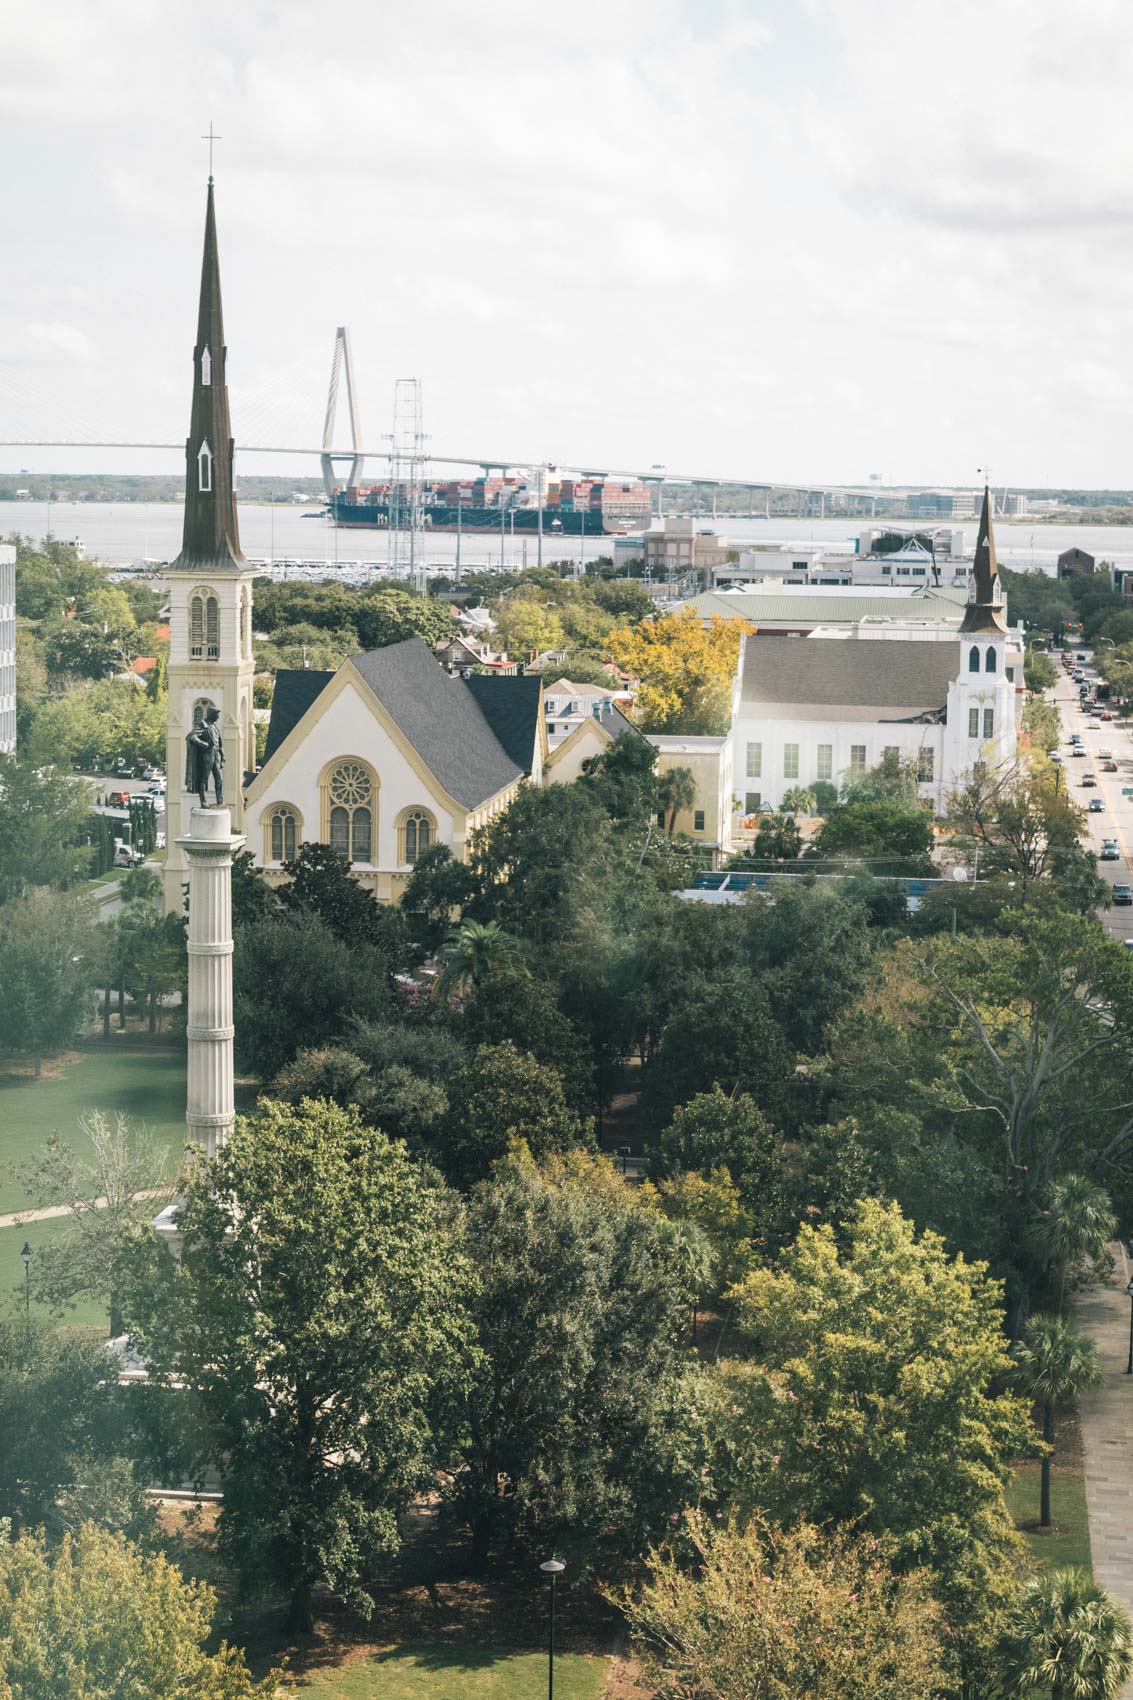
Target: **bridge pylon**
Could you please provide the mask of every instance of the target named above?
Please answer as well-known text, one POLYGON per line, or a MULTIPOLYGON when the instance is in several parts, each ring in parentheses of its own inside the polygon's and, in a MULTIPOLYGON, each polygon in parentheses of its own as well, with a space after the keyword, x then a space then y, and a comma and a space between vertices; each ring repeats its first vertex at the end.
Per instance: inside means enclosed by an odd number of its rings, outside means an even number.
POLYGON ((335 495, 335 462, 341 460, 349 460, 348 488, 355 489, 360 484, 365 458, 357 452, 361 437, 349 334, 347 327, 337 327, 323 436, 321 465, 327 501, 333 506, 335 495), (334 452, 334 434, 340 381, 345 375, 347 408, 349 417, 351 456, 334 452))

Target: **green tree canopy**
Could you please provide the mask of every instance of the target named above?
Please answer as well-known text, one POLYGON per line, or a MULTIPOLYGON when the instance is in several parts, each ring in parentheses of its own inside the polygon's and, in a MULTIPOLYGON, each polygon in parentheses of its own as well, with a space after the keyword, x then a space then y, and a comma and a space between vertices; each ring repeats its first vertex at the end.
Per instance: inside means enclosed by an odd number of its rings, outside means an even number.
POLYGON ((23 893, 29 886, 59 884, 73 876, 77 867, 86 872, 90 856, 82 842, 85 838, 90 804, 88 789, 49 768, 38 768, 14 754, 0 754, 0 905, 23 893))
POLYGON ((257 921, 236 931, 233 975, 237 1051, 241 1064, 265 1080, 271 1078, 302 1049, 324 1045, 336 1038, 354 1017, 372 1021, 386 1014, 392 1001, 387 960, 375 946, 362 941, 350 947, 313 913, 299 913, 257 921))
POLYGON ((568 1104, 559 1072, 509 1041, 478 1047, 454 1073, 450 1083, 450 1121, 435 1157, 446 1174, 455 1184, 468 1185, 486 1176, 492 1163, 505 1155, 514 1143, 523 1140, 536 1156, 567 1149, 590 1138, 590 1128, 568 1104))
POLYGON ((16 1543, 0 1547, 0 1695, 5 1700, 194 1700, 270 1700, 277 1691, 278 1671, 254 1683, 239 1651, 223 1643, 217 1652, 208 1652, 216 1596, 204 1582, 185 1582, 177 1568, 161 1555, 145 1555, 120 1535, 105 1533, 88 1522, 53 1551, 39 1535, 24 1534, 16 1543))
POLYGON ((806 852, 807 857, 823 860, 844 858, 870 861, 883 873, 932 874, 931 852, 934 844, 931 814, 917 803, 908 803, 898 797, 882 797, 860 800, 852 797, 828 813, 806 852))
POLYGON ((652 1687, 669 1700, 701 1700, 702 1696, 802 1697, 812 1700, 935 1700, 947 1687, 946 1633, 924 1574, 894 1575, 877 1549, 877 1542, 840 1530, 803 1523, 786 1532, 754 1524, 714 1526, 701 1515, 691 1515, 682 1531, 692 1548, 692 1566, 668 1545, 651 1552, 646 1586, 619 1598, 652 1687))
POLYGON ((651 1422, 678 1365, 678 1345, 691 1297, 668 1223, 642 1206, 607 1163, 583 1158, 553 1162, 542 1172, 526 1157, 500 1163, 491 1179, 475 1189, 468 1206, 467 1245, 478 1275, 471 1306, 478 1347, 477 1368, 462 1387, 463 1468, 453 1476, 453 1492, 473 1531, 475 1551, 482 1562, 493 1547, 516 1540, 578 1550, 636 1550, 649 1524, 649 1496, 640 1492, 651 1422), (500 1494, 500 1472, 508 1478, 508 1490, 500 1494))
POLYGON ((1002 1337, 1002 1291, 981 1266, 948 1256, 939 1235, 916 1232, 897 1207, 866 1199, 848 1218, 841 1246, 831 1226, 804 1227, 777 1267, 752 1271, 735 1291, 741 1324, 753 1341, 760 1367, 745 1387, 748 1431, 757 1453, 745 1487, 752 1504, 787 1522, 798 1516, 849 1523, 888 1539, 898 1567, 930 1565, 956 1631, 977 1663, 987 1657, 995 1619, 1010 1594, 1016 1542, 1002 1496, 1008 1461, 1027 1445, 1027 1409, 1015 1395, 992 1391, 1010 1369, 1002 1337))
POLYGON ((0 984, 4 989, 4 1016, 0 1028, 0 1052, 34 1057, 37 1076, 43 1057, 55 1055, 72 1044, 93 1012, 93 990, 99 966, 100 944, 89 904, 77 895, 37 887, 0 909, 0 984))
POLYGON ((184 1243, 181 1261, 148 1289, 140 1281, 134 1298, 139 1339, 157 1378, 178 1380, 197 1400, 217 1458, 225 1459, 225 1493, 219 1528, 220 1550, 237 1568, 247 1590, 286 1592, 293 1629, 309 1627, 312 1588, 323 1582, 368 1614, 364 1583, 378 1560, 398 1552, 398 1513, 446 1457, 432 1418, 442 1391, 465 1373, 467 1283, 450 1199, 396 1144, 340 1106, 306 1100, 299 1108, 264 1103, 254 1121, 239 1121, 233 1138, 213 1161, 190 1169, 178 1220, 184 1243))

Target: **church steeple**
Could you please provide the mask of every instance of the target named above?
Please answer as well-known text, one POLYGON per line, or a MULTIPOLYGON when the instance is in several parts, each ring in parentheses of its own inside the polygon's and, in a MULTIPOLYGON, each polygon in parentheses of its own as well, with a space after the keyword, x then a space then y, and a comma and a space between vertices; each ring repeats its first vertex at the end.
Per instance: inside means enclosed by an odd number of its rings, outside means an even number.
POLYGON ((196 347, 194 351, 194 381, 190 431, 186 446, 186 485, 182 550, 173 569, 206 570, 211 574, 228 569, 241 570, 245 563, 240 547, 233 483, 234 445, 231 432, 226 381, 226 361, 212 175, 209 179, 196 347))
POLYGON ((967 605, 960 633, 1006 632, 1002 609, 1002 600, 992 523, 990 491, 986 483, 978 531, 973 574, 967 605))

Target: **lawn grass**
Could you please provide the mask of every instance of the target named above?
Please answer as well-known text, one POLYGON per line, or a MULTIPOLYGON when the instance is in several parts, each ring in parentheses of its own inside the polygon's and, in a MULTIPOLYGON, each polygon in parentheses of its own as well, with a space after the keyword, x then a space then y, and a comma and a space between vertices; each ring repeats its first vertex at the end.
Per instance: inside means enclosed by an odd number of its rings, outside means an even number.
MULTIPOLYGON (((547 1655, 543 1652, 510 1652, 461 1647, 453 1642, 411 1642, 378 1654, 352 1658, 332 1669, 305 1676, 291 1693, 316 1700, 531 1700, 547 1692, 547 1655)), ((598 1700, 604 1686, 608 1660, 592 1655, 565 1653, 555 1657, 555 1700, 598 1700)))
POLYGON ((1048 1533, 1037 1530, 1040 1494, 1040 1463, 1036 1460, 1022 1461, 1015 1466, 1006 1493, 1008 1509, 1027 1543, 1032 1560, 1039 1567, 1077 1566, 1092 1572, 1092 1564, 1083 1469, 1080 1459, 1055 1457, 1052 1475, 1052 1505, 1053 1529, 1048 1533))
POLYGON ((175 1173, 181 1162, 185 1132, 186 1068, 184 1050, 152 1050, 133 1047, 116 1050, 112 1039, 106 1048, 84 1050, 59 1063, 46 1063, 44 1077, 37 1081, 29 1070, 0 1072, 0 1214, 30 1207, 28 1198, 10 1174, 10 1165, 32 1159, 55 1131, 69 1143, 77 1140, 79 1117, 97 1107, 110 1114, 123 1110, 135 1126, 145 1123, 160 1142, 168 1146, 169 1174, 175 1173))
MULTIPOLYGON (((53 1321, 52 1313, 35 1303, 36 1255, 40 1248, 69 1227, 68 1218, 58 1218, 0 1229, 0 1319, 22 1316, 24 1304, 23 1267, 20 1252, 26 1240, 32 1253, 30 1268, 31 1316, 40 1321, 53 1321)), ((59 1320, 63 1326, 89 1326, 109 1330, 109 1312, 93 1299, 79 1301, 74 1310, 67 1310, 59 1320)))

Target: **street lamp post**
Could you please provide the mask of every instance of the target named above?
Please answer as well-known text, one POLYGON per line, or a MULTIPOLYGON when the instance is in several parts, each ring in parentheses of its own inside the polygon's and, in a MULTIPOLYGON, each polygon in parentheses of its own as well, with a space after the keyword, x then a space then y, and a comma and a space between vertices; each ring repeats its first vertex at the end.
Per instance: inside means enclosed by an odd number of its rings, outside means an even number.
POLYGON ((29 1242, 25 1239, 20 1255, 24 1266, 24 1280, 25 1320, 30 1328, 30 1266, 32 1254, 29 1242))
POLYGON ((550 1579, 550 1625, 548 1679, 548 1700, 553 1700, 554 1690, 555 1619, 556 1607, 556 1585, 558 1576, 564 1571, 565 1565, 561 1560, 553 1558, 540 1564, 541 1572, 550 1579))
POLYGON ((1131 1278, 1127 1285, 1125 1290, 1131 1301, 1130 1326, 1130 1339, 1128 1360, 1125 1373, 1133 1377, 1133 1278, 1131 1278))

